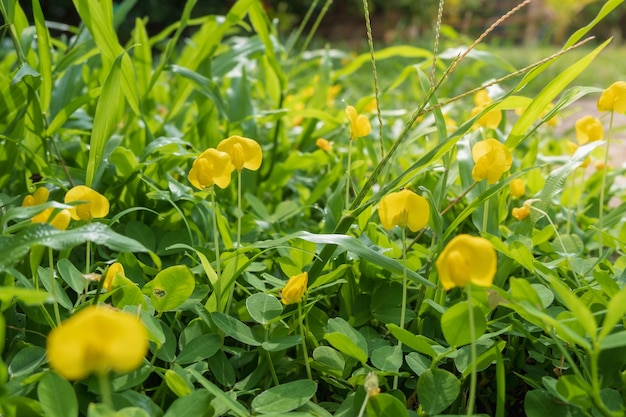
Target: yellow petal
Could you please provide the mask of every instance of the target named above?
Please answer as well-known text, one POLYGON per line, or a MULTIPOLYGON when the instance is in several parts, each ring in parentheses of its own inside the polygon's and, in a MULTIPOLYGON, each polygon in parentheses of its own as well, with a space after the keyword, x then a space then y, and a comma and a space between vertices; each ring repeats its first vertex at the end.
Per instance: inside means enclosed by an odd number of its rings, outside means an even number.
POLYGON ((281 292, 281 302, 285 305, 287 305, 301 302, 303 296, 306 291, 308 282, 308 272, 303 272, 303 273, 290 277, 285 286, 281 292))
POLYGON ((391 193, 382 198, 379 207, 379 217, 384 228, 389 230, 396 226, 407 226, 413 233, 422 228, 428 223, 430 213, 430 209, 427 201, 422 197, 407 189, 397 192, 391 193))
POLYGON ((479 106, 491 103, 492 101, 488 93, 485 89, 482 89, 477 92, 474 96, 474 104, 475 106, 479 106))
MULTIPOLYGON (((476 122, 477 125, 490 128, 491 129, 496 129, 499 125, 502 119, 502 111, 498 109, 493 109, 482 115, 476 122)), ((475 107, 471 112, 471 117, 475 116, 483 111, 488 105, 488 103, 475 107)))
POLYGON ((316 146, 324 151, 329 152, 332 150, 332 143, 330 142, 326 139, 322 138, 318 138, 316 141, 316 146))
POLYGON ((521 206, 523 207, 517 208, 513 208, 511 213, 513 217, 520 221, 524 220, 526 218, 530 215, 530 208, 526 205, 521 206))
POLYGON ((109 202, 105 196, 86 186, 80 185, 72 188, 66 193, 64 201, 68 204, 74 202, 82 201, 84 203, 74 206, 70 211, 71 217, 76 220, 81 220, 89 221, 93 218, 103 218, 109 213, 109 202))
POLYGON ((470 235, 462 234, 452 239, 443 250, 436 261, 436 266, 442 285, 446 291, 457 286, 464 286, 471 282, 471 283, 481 286, 491 286, 494 278, 497 266, 497 257, 492 245, 489 241, 481 237, 475 237, 470 235))
POLYGON ((524 181, 518 178, 516 178, 510 182, 510 193, 513 198, 518 198, 524 195, 525 193, 525 186, 524 181))
POLYGON ((604 138, 604 130, 601 122, 597 119, 591 116, 586 116, 577 120, 575 124, 576 137, 579 144, 582 145, 591 142, 601 140, 604 138))
POLYGON ((475 144, 472 149, 472 157, 475 163, 472 173, 472 177, 476 181, 487 179, 488 184, 492 184, 498 181, 502 174, 510 169, 512 162, 512 157, 508 148, 495 139, 486 139, 475 144))
POLYGON ((103 288, 108 291, 110 291, 112 286, 113 280, 116 274, 124 275, 124 269, 122 264, 118 262, 114 262, 116 263, 111 264, 107 270, 104 280, 103 284, 103 288))
POLYGON ((626 113, 626 81, 617 81, 610 86, 605 90, 603 92, 597 102, 597 107, 599 111, 613 111, 619 113, 626 113))
POLYGON ((188 176, 189 181, 198 189, 203 190, 210 187, 215 184, 224 189, 230 182, 231 178, 231 174, 235 167, 231 161, 231 157, 226 153, 213 148, 209 148, 200 155, 194 162, 188 176))
POLYGON ((260 145, 255 140, 235 135, 221 141, 217 146, 217 150, 227 153, 231 158, 232 162, 236 169, 240 171, 244 168, 255 171, 258 170, 262 162, 262 150, 260 145))
POLYGON ((363 115, 359 115, 356 109, 352 106, 347 106, 345 111, 350 123, 351 135, 351 141, 360 137, 367 136, 371 131, 371 125, 369 119, 363 115))

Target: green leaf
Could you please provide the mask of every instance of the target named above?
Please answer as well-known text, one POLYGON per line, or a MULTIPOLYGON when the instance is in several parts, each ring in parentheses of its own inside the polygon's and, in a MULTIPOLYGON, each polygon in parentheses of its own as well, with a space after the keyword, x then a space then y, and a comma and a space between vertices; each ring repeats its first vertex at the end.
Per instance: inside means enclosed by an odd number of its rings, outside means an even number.
POLYGON ((390 322, 387 327, 393 336, 408 347, 418 352, 429 356, 433 358, 437 356, 437 353, 432 346, 437 344, 435 342, 422 335, 416 335, 390 322))
POLYGON ((9 364, 8 369, 9 374, 14 378, 14 377, 31 374, 46 360, 46 350, 40 347, 29 346, 22 349, 14 356, 9 364))
POLYGON ((477 339, 486 331, 487 324, 484 315, 479 307, 473 305, 474 331, 474 339, 472 340, 470 333, 470 326, 467 324, 470 322, 469 311, 470 306, 468 302, 460 302, 446 310, 441 319, 441 325, 444 336, 447 342, 452 346, 460 346, 468 344, 477 339))
POLYGON ((50 104, 53 81, 52 76, 52 67, 50 39, 49 32, 45 24, 45 20, 39 0, 32 0, 32 9, 37 35, 37 49, 39 56, 39 71, 42 77, 42 85, 40 89, 40 103, 41 109, 44 114, 48 113, 50 104))
POLYGON ((15 302, 21 302, 27 305, 40 305, 53 302, 51 295, 47 292, 38 290, 3 286, 0 292, 0 302, 8 304, 15 302))
POLYGON ((624 287, 616 294, 612 296, 607 308, 607 311, 599 334, 598 339, 601 340, 612 332, 617 323, 621 321, 626 313, 626 287, 624 287))
POLYGON ((426 371, 430 369, 432 364, 432 361, 424 356, 416 352, 410 352, 405 358, 407 364, 416 375, 420 376, 426 371))
POLYGON ((216 334, 203 334, 191 340, 188 344, 183 347, 181 352, 176 359, 176 363, 181 364, 182 365, 200 361, 210 357, 218 351, 222 345, 222 341, 220 336, 216 334))
POLYGON ((402 350, 397 346, 383 346, 373 351, 371 357, 372 364, 381 371, 390 372, 398 372, 402 364, 402 350))
POLYGON ((419 377, 417 385, 417 394, 422 407, 425 413, 429 415, 434 415, 443 411, 453 403, 460 393, 460 381, 451 373, 442 369, 435 368, 427 370, 419 377))
POLYGON ((273 337, 269 340, 262 343, 262 348, 267 351, 272 352, 280 351, 288 349, 297 345, 301 343, 301 336, 297 335, 290 336, 278 337, 273 337))
POLYGON ((336 350, 331 347, 327 346, 320 346, 315 348, 313 352, 313 359, 323 365, 333 370, 337 371, 341 374, 345 367, 345 360, 343 356, 336 350))
POLYGON ((317 385, 314 381, 308 380, 298 380, 273 387, 254 398, 252 402, 252 407, 255 412, 263 414, 272 413, 285 413, 295 409, 307 403, 315 394, 317 390, 317 385))
POLYGON ((154 308, 159 312, 170 311, 174 310, 184 303, 193 292, 195 285, 195 280, 193 275, 188 267, 183 265, 178 265, 167 268, 159 272, 154 279, 144 286, 144 293, 148 292, 154 308))
POLYGON ((227 335, 243 343, 253 346, 260 346, 261 342, 253 334, 250 328, 240 321, 228 315, 217 312, 212 312, 211 317, 216 326, 227 335))
POLYGON ((368 416, 385 417, 408 417, 408 412, 406 406, 397 398, 390 394, 382 393, 370 398, 366 407, 368 416))
POLYGON ((602 350, 612 349, 620 347, 626 346, 626 331, 619 331, 621 332, 612 333, 607 335, 602 338, 600 346, 602 350))
POLYGON ((591 399, 589 395, 592 390, 590 386, 585 381, 581 381, 576 375, 563 375, 557 379, 556 388, 558 393, 570 403, 579 406, 584 409, 588 409, 592 403, 591 399))
POLYGON ((40 380, 37 389, 37 395, 42 408, 46 416, 53 417, 71 417, 79 415, 77 396, 71 384, 63 378, 53 372, 46 372, 40 380))
POLYGON ((593 315, 587 305, 582 301, 567 287, 557 278, 549 274, 548 279, 551 286, 557 296, 572 313, 577 319, 579 323, 585 330, 592 340, 595 340, 597 336, 597 324, 593 315))
POLYGON ((68 259, 64 258, 59 260, 56 265, 58 270, 61 277, 77 294, 81 294, 87 286, 88 282, 86 278, 83 275, 68 259))
MULTIPOLYGON (((174 370, 168 369, 165 373, 165 380, 166 384, 171 391, 179 398, 183 397, 188 396, 192 393, 192 388, 185 380, 185 379, 174 370)), ((168 413, 172 410, 170 409, 172 408, 168 409, 168 413)), ((209 395, 207 391, 204 392, 209 395)))
MULTIPOLYGON (((209 392, 205 390, 199 390, 175 400, 168 408, 163 417, 211 417, 214 415, 214 411, 211 405, 211 401, 213 398, 209 392)), ((169 370, 165 372, 173 372, 169 370)))
POLYGON ((199 373, 192 368, 188 368, 189 371, 203 387, 204 387, 214 396, 222 402, 227 405, 230 410, 238 417, 249 417, 249 413, 248 410, 229 396, 224 393, 224 392, 211 382, 206 379, 199 373))
POLYGON ((281 302, 274 296, 268 294, 256 293, 246 299, 246 307, 249 314, 256 322, 264 325, 278 318, 283 313, 283 307, 281 302))
POLYGON ((236 381, 236 377, 234 369, 225 353, 221 350, 218 350, 215 355, 213 355, 207 360, 210 371, 217 381, 223 386, 230 387, 234 385, 236 381))
POLYGON ((358 360, 363 364, 367 362, 368 357, 366 352, 361 349, 358 345, 354 343, 352 339, 347 335, 343 333, 336 332, 332 333, 328 333, 324 335, 324 339, 328 341, 332 346, 341 352, 358 360))

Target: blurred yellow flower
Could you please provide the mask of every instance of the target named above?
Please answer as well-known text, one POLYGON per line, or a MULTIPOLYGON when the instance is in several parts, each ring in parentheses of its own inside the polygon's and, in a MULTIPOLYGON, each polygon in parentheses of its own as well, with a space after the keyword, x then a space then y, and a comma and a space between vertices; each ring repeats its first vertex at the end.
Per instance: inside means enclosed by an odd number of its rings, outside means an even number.
POLYGON ((366 116, 358 114, 357 110, 352 106, 347 106, 345 111, 350 123, 350 128, 351 134, 350 139, 354 140, 361 137, 367 136, 371 131, 371 125, 369 120, 366 116))
POLYGON ((339 85, 333 85, 328 88, 327 95, 327 106, 331 107, 334 106, 335 100, 336 97, 341 90, 343 88, 339 85))
POLYGON ((231 178, 231 174, 235 167, 232 162, 230 156, 226 153, 213 148, 209 148, 202 153, 193 163, 192 167, 188 175, 188 179, 194 187, 203 190, 211 187, 215 184, 222 188, 226 188, 230 182, 231 178))
POLYGON ((114 262, 116 263, 111 264, 107 270, 104 280, 103 284, 103 288, 108 291, 110 291, 113 283, 114 278, 116 274, 124 275, 124 269, 122 264, 118 262, 114 262))
POLYGON ((148 339, 146 329, 142 322, 132 315, 109 308, 100 306, 89 306, 78 312, 49 333, 46 347, 48 359, 51 368, 68 380, 77 380, 82 379, 93 373, 105 373, 111 370, 120 373, 129 373, 140 366, 148 350, 148 339))
POLYGON ((109 201, 105 196, 86 186, 80 185, 74 187, 67 192, 63 201, 67 204, 74 202, 84 202, 81 204, 76 205, 69 209, 71 217, 75 220, 81 220, 90 221, 94 218, 104 218, 109 212, 109 201))
POLYGON ((525 193, 525 184, 523 180, 518 178, 512 180, 509 185, 510 187, 510 193, 513 198, 518 198, 524 195, 525 193))
POLYGON ((597 119, 591 116, 584 116, 576 121, 575 125, 576 137, 579 145, 583 145, 590 142, 601 140, 604 138, 604 130, 601 122, 597 119))
POLYGON ((626 113, 626 81, 617 81, 603 91, 597 103, 597 107, 599 111, 612 111, 623 114, 626 113))
MULTIPOLYGON (((71 217, 69 210, 65 209, 60 210, 55 213, 54 208, 50 207, 33 216, 30 221, 33 223, 47 223, 60 230, 66 230, 69 225, 71 217)), ((30 207, 45 203, 48 199, 49 193, 48 189, 44 187, 40 187, 31 195, 27 195, 22 202, 22 207, 30 207)))
POLYGON ((245 168, 254 171, 258 170, 262 162, 262 150, 260 145, 255 140, 235 135, 221 141, 217 146, 217 150, 226 153, 230 156, 232 163, 237 170, 241 171, 245 168))
POLYGON ((376 98, 373 98, 365 104, 363 108, 363 111, 367 113, 373 113, 377 111, 377 105, 376 98))
POLYGON ((486 239, 465 234, 462 234, 455 237, 448 243, 439 256, 436 262, 436 266, 442 286, 446 290, 456 287, 464 287, 470 283, 481 286, 488 287, 492 285, 497 266, 497 257, 494 249, 491 243, 486 239))
POLYGON ((327 140, 328 139, 322 138, 318 138, 316 141, 316 146, 322 150, 328 152, 332 151, 332 143, 327 140))
POLYGON ((429 204, 424 198, 407 189, 391 193, 382 198, 379 207, 379 217, 384 228, 389 230, 396 226, 407 226, 413 233, 422 228, 428 223, 430 212, 429 204))
POLYGON ((488 104, 492 102, 492 100, 488 93, 486 89, 482 89, 477 92, 474 96, 474 104, 476 107, 488 104))
POLYGON ((528 204, 524 203, 523 207, 517 208, 513 208, 512 211, 511 215, 516 219, 519 221, 521 221, 528 217, 530 214, 530 208, 528 204))
MULTIPOLYGON (((502 111, 498 109, 492 109, 483 115, 476 121, 476 125, 493 129, 496 129, 499 125, 502 119, 502 111)), ((484 103, 473 108, 471 112, 471 116, 473 117, 477 115, 483 111, 490 103, 484 103)))
MULTIPOLYGON (((579 147, 577 144, 571 141, 567 142, 568 151, 571 157, 573 155, 579 147)), ((581 168, 585 168, 588 166, 591 161, 590 157, 587 157, 580 166, 581 168)))
POLYGON ((476 143, 472 149, 472 157, 475 163, 472 173, 472 178, 476 181, 480 181, 487 178, 487 184, 493 184, 497 182, 504 172, 508 171, 512 164, 512 159, 511 154, 507 147, 495 139, 490 138, 476 143))
POLYGON ((281 300, 283 304, 287 305, 291 304, 298 303, 302 300, 303 296, 306 291, 308 282, 308 272, 303 272, 303 273, 290 277, 285 286, 281 292, 281 300))

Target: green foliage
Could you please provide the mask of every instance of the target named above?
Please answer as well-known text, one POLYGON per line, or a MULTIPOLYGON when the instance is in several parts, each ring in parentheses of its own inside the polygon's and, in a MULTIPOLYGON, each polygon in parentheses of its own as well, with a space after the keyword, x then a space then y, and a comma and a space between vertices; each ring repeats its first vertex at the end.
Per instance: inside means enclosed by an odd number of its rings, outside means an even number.
MULTIPOLYGON (((32 0, 32 18, 16 0, 1 0, 0 11, 6 24, 0 59, 0 288, 0 416, 75 416, 431 416, 469 414, 501 416, 522 406, 526 415, 623 415, 626 367, 625 200, 619 163, 597 171, 579 168, 589 157, 600 161, 621 131, 623 114, 603 118, 607 139, 583 145, 571 156, 563 139, 574 134, 572 119, 555 129, 550 122, 604 91, 596 86, 571 86, 584 71, 593 70, 608 48, 605 40, 565 65, 561 53, 520 72, 487 49, 461 54, 462 38, 442 39, 442 51, 402 44, 375 51, 379 90, 372 92, 371 54, 357 55, 330 47, 300 51, 297 36, 285 41, 260 0, 237 0, 224 15, 201 13, 206 5, 190 0, 178 11, 178 22, 152 35, 144 18, 135 19, 127 43, 119 30, 125 18, 141 10, 140 2, 73 1, 82 24, 60 28, 49 24, 45 4, 32 0), (138 317, 147 329, 147 354, 135 370, 126 374, 100 372, 78 381, 66 381, 46 356, 48 333, 92 304, 101 304, 138 317), (242 170, 226 188, 195 189, 187 178, 197 155, 232 135, 250 137, 261 145, 264 160, 259 171, 242 170), (462 233, 481 237, 497 254, 497 269, 491 287, 464 282, 445 292, 435 263, 449 241, 462 233), (424 196, 430 208, 428 226, 416 233, 381 227, 376 208, 382 198, 403 187, 424 196), (474 145, 489 137, 509 146, 511 165, 493 185, 474 181, 474 145), (64 203, 65 192, 84 183, 103 195, 111 205, 104 218, 71 221, 66 230, 47 223, 81 210, 83 202, 64 203), (350 128, 344 107, 352 105, 373 124, 372 132, 348 145, 350 128), (503 114, 496 126, 479 126, 492 110, 503 114), (482 107, 474 101, 485 84, 491 99, 482 107), (513 195, 511 185, 521 179, 526 186, 522 196, 513 195), (48 189, 47 201, 34 201, 40 187, 48 189), (528 209, 526 218, 514 219, 512 209, 528 209), (286 289, 289 277, 309 280, 286 289), (552 80, 541 81, 551 68, 560 68, 552 80)), ((612 15, 622 1, 609 0, 564 45, 569 48, 612 15)), ((402 228, 412 209, 407 207, 393 217, 402 228)), ((450 256, 455 279, 465 270, 450 256)), ((99 360, 88 352, 85 361, 99 360)))

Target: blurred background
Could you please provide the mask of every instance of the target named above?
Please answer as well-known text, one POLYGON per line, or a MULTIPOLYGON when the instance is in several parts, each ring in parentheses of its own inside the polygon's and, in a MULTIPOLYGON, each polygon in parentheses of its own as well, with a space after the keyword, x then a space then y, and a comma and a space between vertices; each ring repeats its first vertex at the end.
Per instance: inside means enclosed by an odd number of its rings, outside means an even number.
MULTIPOLYGON (((597 13, 605 2, 604 0, 535 0, 511 18, 492 35, 490 43, 503 46, 521 44, 560 45, 572 31, 590 21, 597 13)), ((376 40, 389 44, 407 42, 420 44, 420 39, 428 38, 433 26, 432 17, 436 15, 438 0, 369 0, 373 33, 376 40)), ((521 0, 446 0, 443 20, 457 35, 475 38, 496 19, 521 2, 521 0)), ((330 6, 317 32, 321 38, 357 44, 365 39, 362 0, 334 0, 330 6)), ((154 34, 179 19, 186 0, 142 0, 135 2, 126 20, 119 30, 123 41, 128 36, 136 17, 147 17, 149 30, 154 34)), ((314 4, 313 22, 316 14, 322 13, 327 0, 262 0, 271 17, 275 18, 280 31, 286 34, 299 24, 310 6, 314 4)), ((79 21, 71 0, 41 1, 45 17, 50 21, 76 25, 79 21)), ((626 34, 626 7, 622 6, 592 33, 600 38, 614 37, 615 43, 620 43, 626 34)), ((194 10, 194 16, 226 13, 235 0, 205 0, 199 1, 194 10)), ((30 15, 30 2, 25 1, 21 4, 30 15)))

